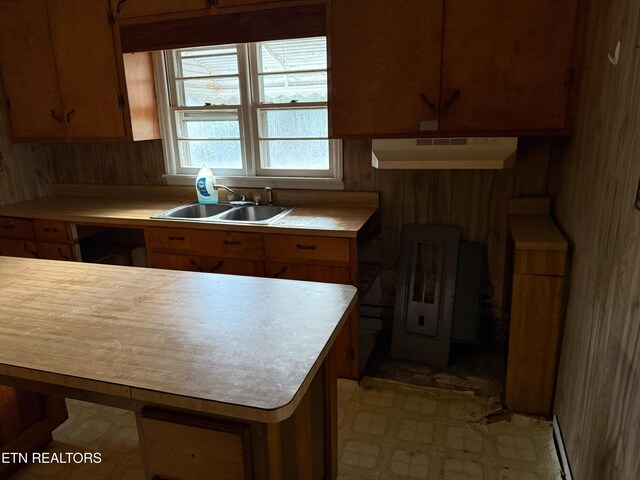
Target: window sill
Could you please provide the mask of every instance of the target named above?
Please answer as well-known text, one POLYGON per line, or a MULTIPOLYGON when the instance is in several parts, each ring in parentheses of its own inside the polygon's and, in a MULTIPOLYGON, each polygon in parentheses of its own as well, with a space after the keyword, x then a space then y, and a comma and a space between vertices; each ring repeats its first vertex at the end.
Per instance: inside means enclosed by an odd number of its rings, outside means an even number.
MULTIPOLYGON (((221 184, 231 187, 242 188, 263 188, 267 186, 274 188, 285 189, 328 190, 344 190, 344 183, 341 179, 325 178, 311 178, 293 177, 289 178, 281 177, 232 177, 216 176, 217 181, 221 184)), ((168 185, 175 186, 195 186, 196 175, 176 174, 165 174, 163 177, 168 185)))

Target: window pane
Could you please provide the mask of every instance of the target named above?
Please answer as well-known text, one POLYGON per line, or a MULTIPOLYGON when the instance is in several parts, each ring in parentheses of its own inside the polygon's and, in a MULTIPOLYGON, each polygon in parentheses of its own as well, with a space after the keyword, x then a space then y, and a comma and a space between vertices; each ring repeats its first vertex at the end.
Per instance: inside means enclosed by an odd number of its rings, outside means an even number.
POLYGON ((326 108, 301 108, 299 109, 262 109, 258 111, 259 119, 259 134, 261 138, 285 138, 328 137, 328 117, 326 108))
POLYGON ((203 164, 209 166, 216 175, 216 169, 243 169, 241 144, 239 140, 231 140, 227 141, 219 140, 190 141, 180 140, 179 145, 181 163, 182 167, 201 167, 203 164))
POLYGON ((261 162, 261 168, 266 169, 317 170, 329 170, 329 140, 260 140, 261 162))
POLYGON ((260 93, 260 100, 265 103, 289 103, 293 101, 302 102, 327 102, 327 76, 326 72, 310 72, 307 73, 262 75, 259 77, 260 93))
POLYGON ((216 78, 193 80, 177 80, 178 106, 202 106, 207 104, 216 105, 240 105, 240 89, 238 77, 224 77, 220 78, 216 78))
POLYGON ((222 75, 238 74, 237 48, 234 44, 229 46, 211 47, 176 50, 176 73, 177 77, 184 77, 222 75))
POLYGON ((296 70, 323 70, 327 68, 326 40, 325 37, 312 38, 263 42, 259 44, 258 53, 258 68, 259 72, 282 72, 296 70))
POLYGON ((177 134, 179 139, 240 139, 240 128, 238 114, 238 110, 210 110, 206 111, 176 111, 176 120, 177 134))

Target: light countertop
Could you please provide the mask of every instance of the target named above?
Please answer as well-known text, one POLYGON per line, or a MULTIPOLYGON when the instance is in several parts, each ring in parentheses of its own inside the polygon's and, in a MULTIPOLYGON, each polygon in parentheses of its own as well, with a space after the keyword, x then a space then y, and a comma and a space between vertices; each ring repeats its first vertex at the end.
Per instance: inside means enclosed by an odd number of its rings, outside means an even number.
POLYGON ((356 289, 352 286, 273 279, 159 270, 30 259, 0 257, 0 374, 8 376, 160 404, 178 406, 200 411, 265 422, 278 422, 291 415, 322 363, 356 301, 356 289))

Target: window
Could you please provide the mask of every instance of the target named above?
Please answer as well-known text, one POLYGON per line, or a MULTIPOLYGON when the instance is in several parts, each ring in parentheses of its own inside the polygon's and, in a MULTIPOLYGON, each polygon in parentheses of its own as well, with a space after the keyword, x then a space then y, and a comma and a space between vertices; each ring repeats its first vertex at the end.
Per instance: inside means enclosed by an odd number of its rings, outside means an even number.
POLYGON ((194 175, 203 164, 210 166, 216 176, 239 186, 253 186, 246 180, 284 178, 330 180, 341 184, 341 166, 340 141, 328 140, 327 77, 326 37, 316 37, 245 44, 201 47, 164 51, 166 73, 166 96, 162 115, 168 174, 194 175))

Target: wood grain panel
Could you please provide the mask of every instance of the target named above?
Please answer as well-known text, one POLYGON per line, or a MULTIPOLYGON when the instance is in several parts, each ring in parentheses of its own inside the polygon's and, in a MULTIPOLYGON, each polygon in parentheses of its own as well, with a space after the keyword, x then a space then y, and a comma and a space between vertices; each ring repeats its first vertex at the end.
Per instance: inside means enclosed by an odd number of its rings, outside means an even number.
POLYGON ((0 3, 0 66, 3 73, 2 77, 4 91, 11 108, 9 114, 11 120, 12 136, 14 140, 33 139, 33 131, 39 132, 43 139, 63 139, 66 131, 63 119, 63 109, 49 24, 46 0, 27 0, 18 2, 5 1, 0 3))
POLYGON ((337 138, 347 135, 380 135, 399 133, 413 135, 420 131, 421 121, 437 124, 440 95, 440 71, 443 0, 408 0, 401 2, 389 2, 385 0, 332 0, 329 4, 328 14, 330 63, 330 130, 332 137, 337 138), (403 65, 415 65, 415 70, 408 75, 403 65))
POLYGON ((509 338, 509 354, 507 366, 507 378, 505 390, 505 402, 511 411, 540 415, 549 416, 552 401, 557 360, 558 342, 562 304, 563 278, 538 275, 515 274, 513 280, 511 320, 509 338))
POLYGON ((80 0, 48 0, 47 2, 59 81, 65 109, 64 113, 67 129, 67 135, 70 139, 107 138, 123 139, 125 135, 123 112, 118 101, 118 96, 121 92, 119 83, 112 29, 107 16, 108 3, 104 2, 87 2, 80 0), (100 95, 86 85, 99 86, 100 95))
POLYGON ((640 3, 633 0, 620 0, 615 2, 588 2, 584 75, 581 83, 574 135, 560 151, 561 160, 552 170, 554 190, 556 195, 555 212, 560 225, 574 244, 570 286, 555 405, 574 478, 588 480, 637 478, 640 467, 638 451, 638 427, 640 420, 640 244, 640 212, 634 206, 634 197, 640 176, 640 59, 640 49, 632 48, 640 31, 640 3), (618 65, 614 67, 607 61, 606 54, 612 51, 619 39, 622 45, 618 65))

